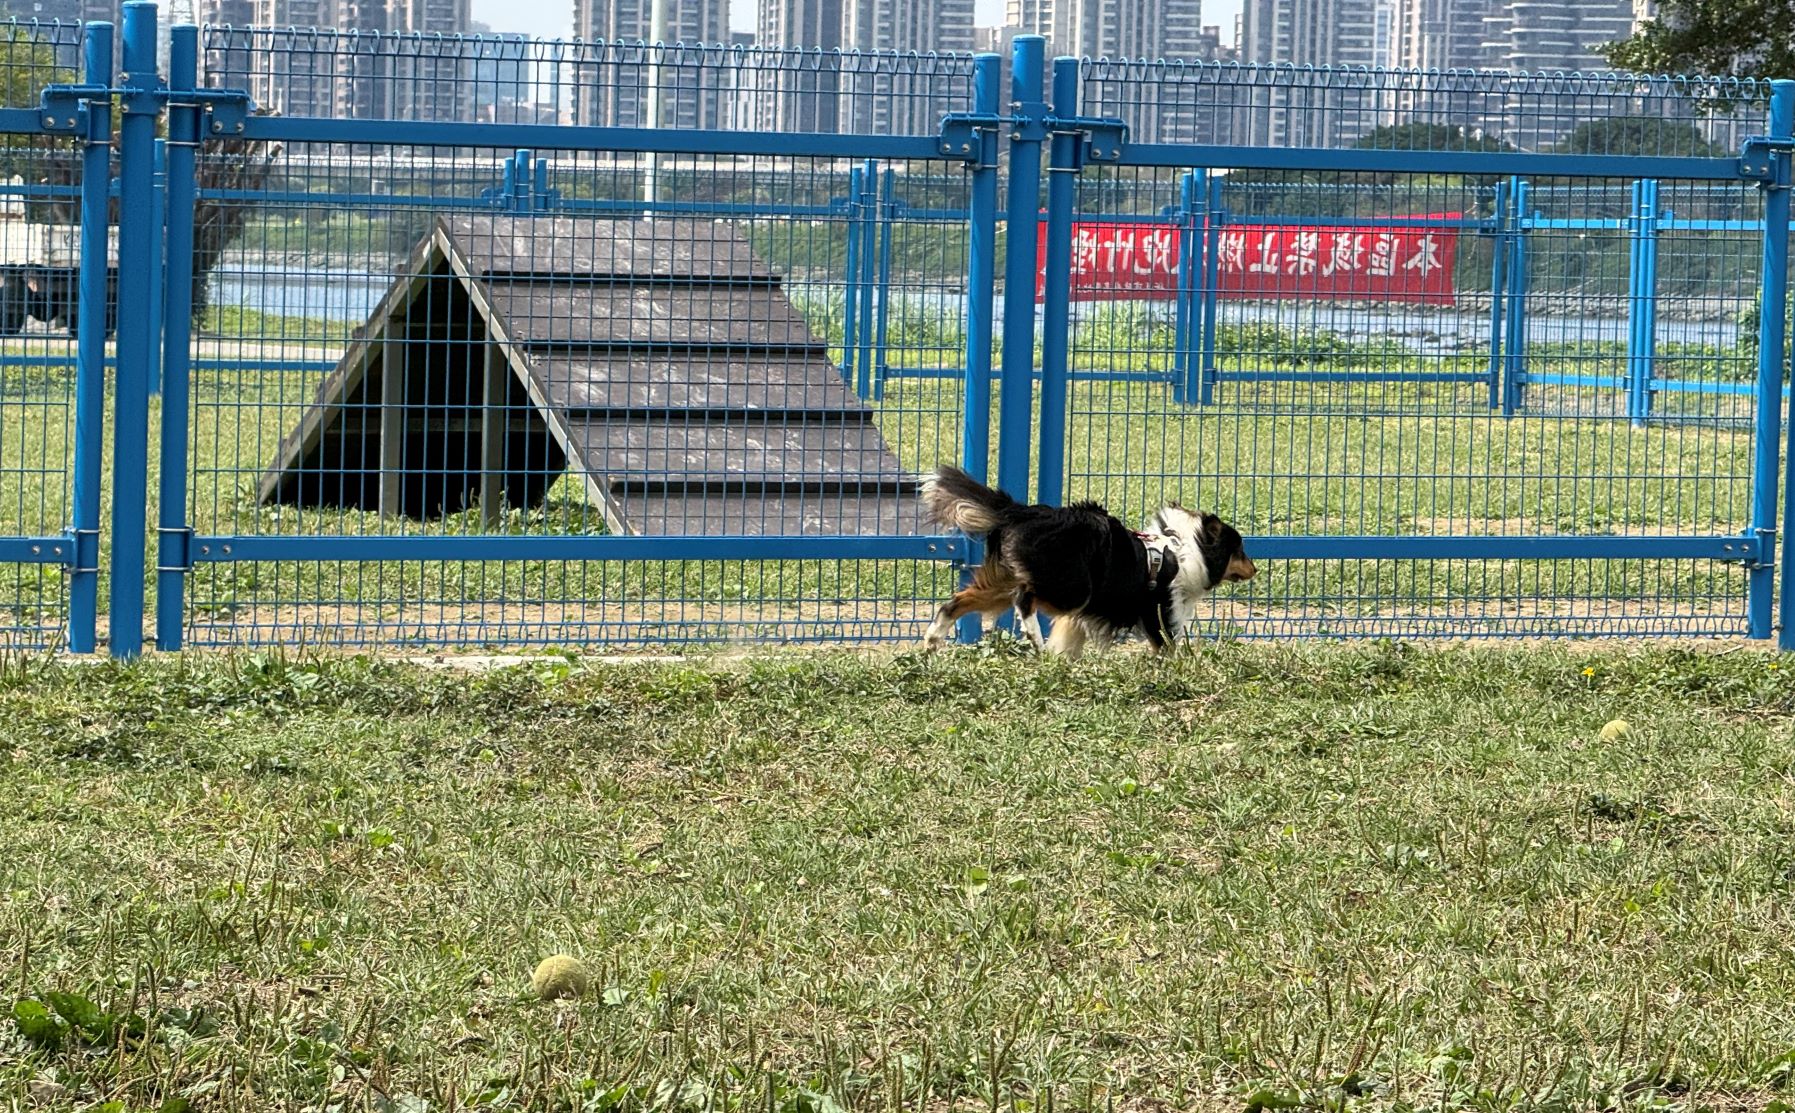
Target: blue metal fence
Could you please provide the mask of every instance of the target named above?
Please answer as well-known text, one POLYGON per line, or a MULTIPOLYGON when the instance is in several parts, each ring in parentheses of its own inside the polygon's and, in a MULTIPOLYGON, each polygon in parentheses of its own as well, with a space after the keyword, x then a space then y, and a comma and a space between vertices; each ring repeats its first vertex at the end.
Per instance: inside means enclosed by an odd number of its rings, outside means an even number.
MULTIPOLYGON (((1430 341, 1473 330, 1477 314, 1442 314, 1399 287, 1330 300, 1313 260, 1287 254, 1246 264, 1276 271, 1277 285, 1231 318, 1216 297, 1214 231, 1191 248, 1194 303, 1163 338, 1134 315, 1089 345, 1045 346, 1041 436, 1069 445, 1040 455, 1065 466, 1042 490, 1102 500, 1138 517, 1168 495, 1221 507, 1280 571, 1216 602, 1206 626, 1249 634, 1421 635, 1660 633, 1769 634, 1766 575, 1775 523, 1763 500, 1774 489, 1781 361, 1730 338, 1663 351, 1657 315, 1723 304, 1718 287, 1755 268, 1759 249, 1783 251, 1788 229, 1773 204, 1781 144, 1754 144, 1743 161, 1710 141, 1715 109, 1763 116, 1770 88, 1747 83, 1666 81, 1617 76, 1540 79, 1479 75, 1334 74, 1063 60, 1057 66, 1052 117, 1080 123, 1087 148, 1069 147, 1052 169, 1067 176, 1140 179, 1200 169, 1210 182, 1183 190, 1205 212, 1183 224, 1205 230, 1287 223, 1284 215, 1235 216, 1226 200, 1242 183, 1287 204, 1303 192, 1330 194, 1329 208, 1302 216, 1305 227, 1356 224, 1370 237, 1399 224, 1459 230, 1459 252, 1482 243, 1486 332, 1465 352, 1430 341), (1670 283, 1658 250, 1666 234, 1696 233, 1713 271, 1702 283, 1670 283), (1165 356, 1183 390, 1078 379, 1078 365, 1139 367, 1165 356), (1723 193, 1731 219, 1680 219, 1661 208, 1661 196, 1697 189, 1723 193), (1618 117, 1641 121, 1623 158, 1611 132, 1579 123, 1618 117), (1710 402, 1654 409, 1654 399, 1675 390, 1710 402), (1631 188, 1633 202, 1612 219, 1602 211, 1631 188), (1372 212, 1353 204, 1366 191, 1383 195, 1372 212)), ((1056 181, 1047 226, 1053 244, 1101 215, 1056 181)), ((1050 261, 1046 319, 1075 317, 1077 307, 1050 261)))
MULTIPOLYGON (((404 125, 377 117, 249 117, 245 137, 286 144, 281 188, 238 201, 260 213, 239 269, 266 275, 276 254, 369 282, 382 294, 360 335, 316 347, 330 372, 303 371, 250 399, 193 393, 195 425, 233 430, 229 450, 193 460, 186 644, 237 642, 260 637, 452 641, 907 637, 919 631, 925 600, 952 588, 964 540, 930 533, 917 516, 913 477, 933 460, 958 458, 969 380, 988 393, 989 350, 943 330, 935 360, 979 370, 884 396, 874 408, 871 351, 884 307, 866 293, 882 274, 942 303, 965 296, 948 279, 969 273, 968 241, 994 218, 979 180, 997 172, 910 130, 919 118, 979 110, 996 60, 862 58, 821 82, 804 56, 738 53, 715 58, 713 69, 764 80, 799 124, 834 113, 892 123, 879 138, 830 133, 436 121, 404 125), (474 502, 419 506, 411 493, 445 466, 490 453, 474 502), (958 221, 909 222, 885 218, 907 187, 893 180, 897 168, 950 199, 958 221), (485 415, 434 392, 478 349, 489 361, 485 415), (385 195, 355 183, 354 150, 392 145, 385 195), (355 395, 356 350, 378 343, 379 397, 355 395), (356 218, 368 226, 409 229, 383 244, 363 240, 335 198, 356 193, 356 218), (890 268, 897 230, 931 258, 901 277, 890 268), (307 457, 281 455, 322 407, 327 428, 307 457), (454 273, 496 253, 517 257, 475 286, 454 273), (474 217, 496 203, 517 218, 500 237, 474 217), (393 369, 409 357, 415 397, 390 398, 393 369), (511 165, 497 198, 489 194, 491 166, 511 165), (794 204, 757 196, 786 188, 794 204)), ((582 99, 614 101, 643 91, 637 51, 588 50, 570 79, 582 99)), ((281 69, 348 49, 346 38, 264 36, 281 69)), ((236 319, 224 331, 233 345, 266 344, 267 319, 236 319)), ((281 326, 310 344, 333 327, 287 316, 281 326)), ((702 110, 674 85, 666 111, 702 110)))
POLYGON ((0 126, 21 151, 82 142, 79 173, 14 188, 22 199, 79 200, 78 336, 67 344, 32 324, 0 354, 0 492, 14 640, 133 655, 144 645, 593 642, 914 639, 980 550, 925 525, 914 500, 917 476, 946 460, 1045 502, 1095 497, 1136 522, 1164 498, 1214 507, 1240 525, 1268 572, 1200 617, 1205 631, 1251 635, 1772 634, 1786 314, 1786 266, 1790 90, 1754 82, 1358 72, 1049 60, 1029 36, 1001 59, 538 43, 494 70, 491 43, 238 28, 174 28, 166 73, 156 74, 153 7, 128 3, 116 78, 109 28, 17 27, 0 63, 29 74, 0 126), (101 475, 106 369, 113 367, 111 469, 101 475), (85 40, 88 71, 76 82, 69 59, 85 40))
MULTIPOLYGON (((109 104, 25 101, 25 93, 75 80, 84 44, 78 28, 51 25, 14 28, 0 47, 0 71, 8 96, 0 112, 0 141, 7 165, 5 176, 20 183, 7 191, 3 226, 6 260, 0 279, 0 464, 0 557, 5 569, 0 586, 0 634, 13 643, 36 646, 63 644, 80 653, 95 648, 100 535, 104 334, 98 333, 76 353, 72 335, 24 334, 31 317, 66 319, 69 271, 56 269, 46 254, 59 237, 66 241, 78 220, 85 257, 105 259, 109 166, 109 104), (45 222, 46 207, 63 210, 45 222), (82 215, 71 218, 66 211, 73 204, 82 215)), ((111 52, 106 28, 87 36, 84 80, 101 88, 110 84, 111 52)), ((97 270, 103 296, 104 267, 97 270)))

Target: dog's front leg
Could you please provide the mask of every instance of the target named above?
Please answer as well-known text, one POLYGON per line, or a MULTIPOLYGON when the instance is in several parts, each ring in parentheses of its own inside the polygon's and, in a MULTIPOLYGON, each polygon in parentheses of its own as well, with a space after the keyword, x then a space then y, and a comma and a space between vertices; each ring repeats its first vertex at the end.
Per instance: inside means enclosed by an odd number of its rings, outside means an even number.
POLYGON ((1179 640, 1174 608, 1169 599, 1157 608, 1156 618, 1152 623, 1156 628, 1149 636, 1155 650, 1163 654, 1176 648, 1179 640))

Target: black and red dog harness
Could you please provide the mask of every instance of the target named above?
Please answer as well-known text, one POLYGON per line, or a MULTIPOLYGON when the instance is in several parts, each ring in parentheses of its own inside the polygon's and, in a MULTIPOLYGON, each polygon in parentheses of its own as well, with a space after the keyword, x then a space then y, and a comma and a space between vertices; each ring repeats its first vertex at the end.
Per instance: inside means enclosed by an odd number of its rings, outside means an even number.
POLYGON ((1170 587, 1177 575, 1179 567, 1177 557, 1161 535, 1135 531, 1135 536, 1142 544, 1145 552, 1147 586, 1156 604, 1157 629, 1145 625, 1145 631, 1150 642, 1156 647, 1174 637, 1175 620, 1170 587))

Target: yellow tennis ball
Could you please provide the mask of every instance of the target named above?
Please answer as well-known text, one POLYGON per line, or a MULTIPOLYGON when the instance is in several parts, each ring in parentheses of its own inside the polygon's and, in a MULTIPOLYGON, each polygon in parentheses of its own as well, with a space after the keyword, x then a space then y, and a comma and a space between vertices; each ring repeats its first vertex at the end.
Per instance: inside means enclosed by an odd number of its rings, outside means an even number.
POLYGON ((1624 720, 1616 719, 1604 724, 1599 733, 1600 739, 1605 742, 1613 742, 1625 737, 1630 733, 1630 725, 1624 720))
POLYGON ((586 967, 579 959, 563 954, 550 955, 537 965, 532 975, 531 986, 538 996, 544 1000, 583 996, 589 988, 590 980, 586 967))

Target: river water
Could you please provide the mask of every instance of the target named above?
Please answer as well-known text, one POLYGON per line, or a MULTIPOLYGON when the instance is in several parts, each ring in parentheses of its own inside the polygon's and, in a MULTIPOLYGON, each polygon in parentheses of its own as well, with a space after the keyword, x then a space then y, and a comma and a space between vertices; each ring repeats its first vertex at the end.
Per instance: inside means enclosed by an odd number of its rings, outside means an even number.
MULTIPOLYGON (((1283 327, 1332 333, 1350 341, 1394 340, 1419 352, 1446 353, 1487 348, 1491 332, 1488 310, 1456 311, 1430 307, 1409 309, 1331 304, 1223 302, 1220 317, 1224 323, 1262 322, 1283 327)), ((392 279, 342 270, 296 271, 222 267, 212 273, 212 304, 252 310, 274 316, 361 322, 368 318, 392 279)), ((1629 324, 1624 318, 1550 315, 1530 313, 1525 324, 1530 343, 1625 343, 1629 324)), ((1657 330, 1659 343, 1700 344, 1729 349, 1738 343, 1738 325, 1732 321, 1689 321, 1659 319, 1657 330)), ((957 329, 965 319, 966 295, 933 291, 904 293, 900 298, 909 315, 957 329)), ((1074 319, 1109 311, 1117 303, 1086 303, 1074 306, 1074 319)), ((812 287, 808 290, 819 301, 840 298, 840 288, 812 287)), ((1002 298, 994 311, 999 327, 1002 321, 1002 298)), ((795 297, 805 297, 804 287, 792 287, 795 297)))

